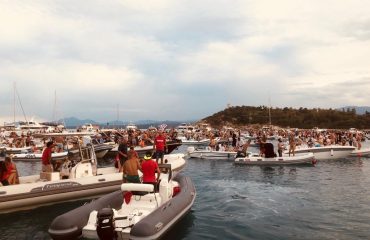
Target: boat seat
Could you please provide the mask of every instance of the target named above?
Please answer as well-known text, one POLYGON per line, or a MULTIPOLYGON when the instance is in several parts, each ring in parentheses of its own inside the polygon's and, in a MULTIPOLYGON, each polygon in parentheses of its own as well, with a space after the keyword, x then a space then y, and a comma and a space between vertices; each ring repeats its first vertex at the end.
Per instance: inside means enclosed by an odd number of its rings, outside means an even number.
POLYGON ((125 183, 121 184, 121 191, 130 191, 147 192, 153 192, 154 190, 154 185, 150 184, 132 183, 125 183))
POLYGON ((159 193, 150 193, 142 196, 136 195, 132 195, 129 203, 127 204, 124 200, 122 206, 118 213, 119 215, 123 216, 127 216, 131 214, 139 213, 143 214, 147 214, 151 212, 159 206, 161 205, 161 197, 159 193))

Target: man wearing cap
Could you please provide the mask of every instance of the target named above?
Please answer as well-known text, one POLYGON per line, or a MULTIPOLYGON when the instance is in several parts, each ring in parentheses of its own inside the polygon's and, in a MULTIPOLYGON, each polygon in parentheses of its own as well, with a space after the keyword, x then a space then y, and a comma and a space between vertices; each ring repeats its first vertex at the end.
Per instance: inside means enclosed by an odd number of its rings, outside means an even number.
POLYGON ((165 150, 166 147, 167 149, 166 142, 166 138, 163 133, 163 130, 159 130, 158 134, 155 139, 154 142, 153 149, 155 150, 156 156, 156 161, 158 164, 158 159, 161 158, 161 164, 163 163, 163 159, 165 150))
POLYGON ((158 163, 152 159, 152 153, 149 151, 147 151, 144 157, 144 161, 142 162, 142 166, 141 166, 143 174, 143 180, 142 178, 143 183, 150 183, 154 185, 155 189, 157 189, 157 183, 160 177, 160 170, 158 166, 158 163), (157 172, 157 177, 156 179, 155 172, 157 172))
POLYGON ((53 169, 51 164, 52 154, 52 150, 54 146, 53 142, 52 141, 48 141, 50 142, 47 142, 46 147, 43 152, 42 155, 42 172, 53 172, 53 169))

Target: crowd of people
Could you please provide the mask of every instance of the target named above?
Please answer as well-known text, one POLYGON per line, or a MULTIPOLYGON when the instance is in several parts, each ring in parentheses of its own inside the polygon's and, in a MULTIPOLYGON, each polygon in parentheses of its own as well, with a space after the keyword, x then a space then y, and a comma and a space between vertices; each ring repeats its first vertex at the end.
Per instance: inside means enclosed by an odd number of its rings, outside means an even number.
MULTIPOLYGON (((310 147, 332 145, 331 144, 356 146, 360 150, 366 133, 359 131, 330 130, 320 131, 313 129, 310 130, 261 128, 236 129, 226 128, 224 129, 201 130, 194 132, 189 132, 179 133, 174 129, 170 129, 164 132, 164 129, 156 130, 151 129, 143 130, 117 130, 113 132, 108 132, 100 131, 94 138, 96 143, 114 142, 119 144, 115 164, 118 171, 123 173, 123 180, 129 182, 156 182, 152 175, 149 178, 147 174, 157 172, 157 179, 160 174, 158 164, 163 163, 163 157, 167 150, 167 142, 177 138, 179 134, 188 138, 205 139, 210 139, 209 148, 215 151, 236 151, 238 156, 246 156, 248 148, 252 145, 260 148, 259 156, 266 156, 265 144, 274 139, 277 151, 276 156, 282 156, 284 151, 287 150, 289 155, 295 155, 295 149, 299 146, 305 146, 310 147), (136 146, 144 147, 149 145, 153 146, 152 151, 148 152, 143 158, 139 158, 138 153, 134 150, 136 146), (138 177, 138 170, 144 174, 141 181, 138 177)), ((55 170, 52 164, 52 160, 51 153, 56 152, 63 151, 68 143, 66 139, 62 137, 56 137, 51 141, 41 140, 44 144, 43 150, 35 146, 33 136, 29 134, 17 136, 16 134, 12 134, 6 139, 2 130, 0 136, 0 141, 17 147, 30 146, 33 152, 42 152, 42 172, 51 172, 55 170), (12 137, 13 141, 9 141, 12 137)), ((16 184, 18 180, 18 175, 15 164, 12 162, 11 157, 7 157, 1 164, 0 180, 3 185, 12 184, 16 184)))
MULTIPOLYGON (((288 150, 288 156, 295 156, 295 151, 297 147, 315 147, 331 145, 344 145, 354 146, 359 150, 362 146, 361 142, 365 140, 365 132, 359 131, 327 130, 318 130, 314 129, 310 130, 286 129, 273 129, 269 128, 261 129, 236 129, 225 131, 220 130, 211 134, 209 148, 215 151, 223 151, 238 152, 238 156, 242 156, 246 154, 248 147, 252 145, 260 148, 259 156, 264 156, 265 154, 264 144, 268 142, 274 142, 277 150, 276 156, 282 157, 284 150, 288 150), (215 137, 221 139, 220 143, 215 142, 215 137)), ((204 139, 209 136, 203 135, 204 139)))
POLYGON ((129 148, 128 139, 125 137, 121 137, 116 158, 116 166, 123 175, 123 182, 140 183, 140 182, 154 184, 156 190, 160 176, 159 161, 162 165, 165 151, 167 147, 167 142, 166 137, 163 130, 159 130, 157 134, 154 139, 153 150, 151 151, 147 151, 144 157, 140 160, 138 153, 134 149, 134 145, 131 144, 129 148), (140 180, 138 171, 142 171, 142 180, 140 180), (157 176, 154 174, 157 173, 157 176))

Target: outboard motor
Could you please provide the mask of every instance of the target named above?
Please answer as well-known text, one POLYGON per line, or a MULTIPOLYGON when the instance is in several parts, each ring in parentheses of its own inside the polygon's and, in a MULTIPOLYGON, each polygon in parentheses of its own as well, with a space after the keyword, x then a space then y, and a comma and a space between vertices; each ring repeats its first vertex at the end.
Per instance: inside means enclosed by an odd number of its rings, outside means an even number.
POLYGON ((99 237, 99 239, 110 240, 116 239, 116 236, 114 224, 114 214, 112 208, 103 208, 98 211, 97 216, 97 228, 96 230, 99 237))

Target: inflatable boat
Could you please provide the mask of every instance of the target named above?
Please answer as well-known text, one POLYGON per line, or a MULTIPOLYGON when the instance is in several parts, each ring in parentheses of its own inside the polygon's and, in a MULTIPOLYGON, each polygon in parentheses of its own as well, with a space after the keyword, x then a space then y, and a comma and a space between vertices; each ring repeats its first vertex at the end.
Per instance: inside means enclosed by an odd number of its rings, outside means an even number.
MULTIPOLYGON (((41 172, 40 174, 27 176, 19 177, 19 184, 4 186, 0 186, 0 213, 13 212, 66 201, 97 197, 110 193, 119 189, 122 182, 122 174, 114 167, 97 168, 97 161, 93 146, 89 145, 83 149, 78 160, 65 160, 58 171, 54 172, 41 172)), ((175 171, 180 171, 185 165, 184 154, 173 154, 169 155, 165 155, 165 162, 169 163, 175 171)))
MULTIPOLYGON (((313 153, 315 157, 315 159, 320 160, 341 159, 348 157, 355 149, 355 147, 351 146, 331 145, 327 145, 329 146, 311 147, 312 148, 306 147, 297 147, 295 150, 295 154, 306 153, 313 153)), ((289 153, 289 151, 284 151, 285 155, 289 153)))
MULTIPOLYGON (((13 154, 12 157, 13 161, 37 161, 41 162, 42 154, 43 153, 21 153, 17 154, 13 154)), ((52 160, 56 161, 65 159, 68 155, 68 152, 61 152, 59 153, 52 153, 52 160)))
POLYGON ((237 152, 229 151, 220 151, 212 150, 209 148, 208 147, 204 149, 195 149, 195 147, 188 147, 187 149, 187 153, 190 158, 210 159, 235 159, 237 152))
POLYGON ((102 197, 90 203, 59 216, 53 220, 48 231, 51 237, 58 240, 75 239, 81 236, 88 239, 157 239, 161 237, 179 220, 190 210, 194 202, 196 195, 196 191, 192 181, 189 177, 179 174, 172 178, 170 174, 165 174, 161 173, 161 180, 159 186, 159 191, 154 191, 154 186, 151 184, 129 183, 125 183, 121 185, 121 191, 117 191, 102 197))
POLYGON ((291 156, 273 157, 268 157, 270 158, 265 157, 250 155, 246 157, 235 158, 234 162, 235 164, 246 165, 302 165, 300 164, 307 165, 314 165, 316 164, 316 160, 314 157, 313 153, 308 153, 306 154, 296 154, 295 156, 291 156))

